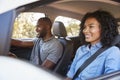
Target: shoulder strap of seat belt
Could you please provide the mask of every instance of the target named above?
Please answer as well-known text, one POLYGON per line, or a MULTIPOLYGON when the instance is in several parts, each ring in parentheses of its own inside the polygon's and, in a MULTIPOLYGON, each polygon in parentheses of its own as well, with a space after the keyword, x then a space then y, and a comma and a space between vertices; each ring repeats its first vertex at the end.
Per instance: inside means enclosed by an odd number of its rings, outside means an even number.
POLYGON ((92 63, 92 61, 96 59, 97 56, 101 54, 101 53, 109 48, 110 47, 105 46, 107 47, 102 47, 98 50, 94 53, 96 54, 94 54, 83 63, 80 67, 75 74, 72 79, 73 80, 78 77, 79 74, 91 63, 92 63))
POLYGON ((38 55, 39 61, 39 65, 43 64, 42 63, 40 52, 41 47, 39 38, 38 40, 38 43, 36 44, 40 44, 38 46, 38 55))

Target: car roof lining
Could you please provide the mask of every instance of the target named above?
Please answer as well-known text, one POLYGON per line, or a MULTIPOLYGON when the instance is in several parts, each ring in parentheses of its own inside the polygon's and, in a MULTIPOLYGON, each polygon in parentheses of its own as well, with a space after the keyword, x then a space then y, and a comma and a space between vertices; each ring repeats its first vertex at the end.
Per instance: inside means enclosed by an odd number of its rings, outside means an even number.
POLYGON ((57 16, 61 15, 64 16, 74 18, 80 20, 85 13, 93 11, 100 9, 109 11, 110 12, 119 20, 120 16, 120 7, 119 9, 120 3, 118 2, 117 2, 109 0, 91 0, 93 1, 85 0, 73 0, 75 1, 71 0, 60 0, 59 2, 59 0, 55 2, 47 5, 45 5, 28 10, 31 12, 41 12, 48 13, 48 15, 53 16, 53 14, 57 16))

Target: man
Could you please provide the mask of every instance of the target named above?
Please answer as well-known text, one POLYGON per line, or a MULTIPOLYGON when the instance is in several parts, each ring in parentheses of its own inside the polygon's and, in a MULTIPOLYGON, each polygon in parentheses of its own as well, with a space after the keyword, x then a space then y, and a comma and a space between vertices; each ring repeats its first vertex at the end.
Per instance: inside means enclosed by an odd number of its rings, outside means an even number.
POLYGON ((31 55, 30 62, 31 62, 36 65, 40 65, 39 64, 43 67, 49 69, 53 69, 55 65, 60 58, 62 54, 63 50, 63 48, 60 42, 56 39, 54 37, 51 32, 52 24, 51 20, 47 17, 42 17, 44 18, 40 18, 37 23, 36 30, 36 31, 38 34, 37 33, 37 38, 33 41, 27 42, 15 40, 12 39, 12 40, 11 44, 15 46, 28 47, 33 47, 33 49, 31 55))

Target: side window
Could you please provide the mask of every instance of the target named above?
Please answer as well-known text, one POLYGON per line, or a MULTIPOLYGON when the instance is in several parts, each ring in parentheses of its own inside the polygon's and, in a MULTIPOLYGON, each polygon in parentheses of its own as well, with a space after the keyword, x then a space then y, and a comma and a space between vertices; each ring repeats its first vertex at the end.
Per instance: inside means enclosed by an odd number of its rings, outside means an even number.
POLYGON ((36 33, 35 28, 37 22, 40 17, 44 17, 46 15, 43 13, 39 13, 27 12, 23 12, 25 13, 20 13, 16 18, 14 23, 13 34, 12 33, 12 38, 23 39, 24 37, 24 39, 28 38, 32 38, 36 37, 36 33))
POLYGON ((58 16, 55 20, 55 21, 59 21, 63 22, 65 26, 67 31, 67 35, 70 37, 74 36, 78 36, 79 35, 79 31, 80 27, 79 28, 80 22, 81 21, 71 18, 62 16, 58 16))
POLYGON ((120 35, 120 23, 119 21, 118 24, 119 28, 118 26, 119 33, 120 35))

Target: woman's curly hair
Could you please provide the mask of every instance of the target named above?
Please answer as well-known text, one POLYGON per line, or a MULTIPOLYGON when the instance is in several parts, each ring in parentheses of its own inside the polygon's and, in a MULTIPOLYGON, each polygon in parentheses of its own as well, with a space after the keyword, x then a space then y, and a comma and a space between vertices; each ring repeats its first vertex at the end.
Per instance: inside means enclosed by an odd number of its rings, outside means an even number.
POLYGON ((109 12, 101 10, 97 10, 97 11, 90 13, 88 13, 82 18, 80 26, 80 35, 79 33, 81 40, 81 44, 86 44, 84 45, 88 44, 89 44, 89 43, 85 41, 85 37, 83 33, 84 26, 85 22, 88 18, 94 18, 99 22, 101 29, 101 40, 100 40, 102 45, 105 46, 110 46, 112 41, 114 40, 115 36, 119 34, 118 29, 118 25, 116 20, 109 12))

